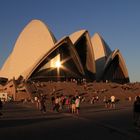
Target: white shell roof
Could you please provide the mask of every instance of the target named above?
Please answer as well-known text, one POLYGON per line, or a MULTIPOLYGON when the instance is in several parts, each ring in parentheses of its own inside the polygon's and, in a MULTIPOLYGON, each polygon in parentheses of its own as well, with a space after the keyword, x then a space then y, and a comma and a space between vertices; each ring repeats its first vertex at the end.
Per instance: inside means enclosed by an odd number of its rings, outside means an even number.
POLYGON ((38 20, 32 20, 23 30, 19 36, 15 44, 14 48, 12 52, 3 66, 0 72, 0 77, 5 77, 9 79, 10 79, 14 77, 17 79, 21 74, 25 78, 28 74, 27 70, 31 69, 34 67, 41 57, 53 47, 56 41, 55 38, 48 28, 42 21, 38 20))
POLYGON ((73 44, 75 44, 78 40, 86 31, 87 30, 81 30, 73 33, 69 36, 73 44))
POLYGON ((106 52, 105 47, 99 34, 97 33, 95 33, 93 37, 91 39, 92 44, 94 52, 95 60, 99 59, 106 56, 106 52))
POLYGON ((75 50, 74 46, 80 39, 83 35, 85 35, 87 42, 87 55, 86 66, 88 70, 94 73, 96 73, 97 77, 96 76, 97 80, 102 74, 105 69, 108 65, 111 59, 115 59, 113 58, 117 55, 119 55, 120 63, 120 65, 127 78, 128 74, 124 59, 118 50, 115 50, 113 53, 108 46, 99 34, 97 32, 91 39, 87 30, 82 30, 75 32, 68 37, 63 37, 60 41, 56 42, 56 40, 54 36, 47 26, 46 24, 39 20, 32 20, 23 30, 20 34, 16 42, 12 52, 7 59, 4 64, 1 70, 0 71, 0 77, 4 77, 9 79, 9 80, 13 78, 14 76, 16 80, 21 74, 26 80, 29 77, 35 69, 43 60, 45 58, 57 47, 59 47, 59 43, 63 43, 63 41, 68 41, 69 46, 73 47, 74 56, 75 58, 74 59, 78 62, 77 66, 82 73, 84 73, 82 67, 78 54, 75 50), (100 62, 101 58, 103 58, 102 61, 101 60, 100 62), (96 61, 96 66, 95 64, 96 61))

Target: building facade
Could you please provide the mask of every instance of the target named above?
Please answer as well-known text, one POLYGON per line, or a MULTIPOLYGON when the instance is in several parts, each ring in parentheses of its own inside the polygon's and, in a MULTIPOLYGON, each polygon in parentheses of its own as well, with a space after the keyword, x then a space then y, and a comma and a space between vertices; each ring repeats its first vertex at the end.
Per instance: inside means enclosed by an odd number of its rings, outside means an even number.
MULTIPOLYGON (((95 81, 107 81, 121 83, 125 83, 129 82, 129 77, 125 61, 122 56, 119 50, 117 49, 112 52, 110 48, 100 35, 97 33, 91 38, 87 30, 80 30, 57 41, 55 37, 46 24, 39 20, 32 20, 23 30, 20 34, 11 53, 5 62, 0 71, 0 85, 6 86, 11 80, 15 82, 16 80, 16 86, 15 92, 17 92, 17 89, 20 90, 20 84, 23 83, 33 82, 40 81, 68 81, 72 79, 78 80, 79 79, 85 79, 90 82, 95 81)), ((23 91, 28 89, 22 87, 23 91)))

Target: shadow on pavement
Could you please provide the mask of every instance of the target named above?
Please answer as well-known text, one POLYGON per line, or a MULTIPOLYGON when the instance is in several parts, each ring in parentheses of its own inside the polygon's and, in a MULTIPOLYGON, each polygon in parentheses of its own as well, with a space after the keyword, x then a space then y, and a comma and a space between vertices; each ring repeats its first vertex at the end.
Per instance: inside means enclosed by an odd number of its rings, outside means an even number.
POLYGON ((0 128, 15 127, 20 126, 33 124, 43 122, 57 120, 64 118, 62 117, 49 117, 45 116, 41 118, 32 118, 28 119, 30 118, 24 119, 14 119, 4 120, 0 120, 0 128))

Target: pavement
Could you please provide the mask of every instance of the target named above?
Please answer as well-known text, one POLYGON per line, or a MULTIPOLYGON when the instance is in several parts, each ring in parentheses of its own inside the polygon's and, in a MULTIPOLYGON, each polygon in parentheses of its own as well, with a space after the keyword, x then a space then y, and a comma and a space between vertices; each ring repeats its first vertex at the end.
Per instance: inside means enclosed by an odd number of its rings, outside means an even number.
POLYGON ((3 115, 0 119, 0 137, 3 140, 11 138, 18 139, 55 139, 59 140, 68 139, 74 139, 87 140, 91 139, 100 140, 104 139, 113 140, 140 140, 140 129, 135 127, 133 124, 133 118, 132 103, 128 102, 120 103, 117 104, 115 109, 105 108, 102 103, 96 103, 92 105, 85 103, 81 104, 80 114, 78 117, 76 114, 74 115, 65 110, 59 113, 52 111, 49 103, 47 106, 47 113, 43 113, 36 109, 34 104, 28 103, 13 103, 8 103, 4 104, 4 108, 2 111, 3 115))

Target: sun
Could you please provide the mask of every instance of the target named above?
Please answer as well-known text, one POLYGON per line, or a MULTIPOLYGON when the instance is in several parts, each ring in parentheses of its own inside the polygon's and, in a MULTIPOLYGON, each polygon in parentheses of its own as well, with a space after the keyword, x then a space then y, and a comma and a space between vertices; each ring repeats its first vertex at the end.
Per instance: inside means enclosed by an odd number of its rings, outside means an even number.
POLYGON ((61 63, 58 59, 55 63, 55 67, 60 68, 61 67, 61 63))

